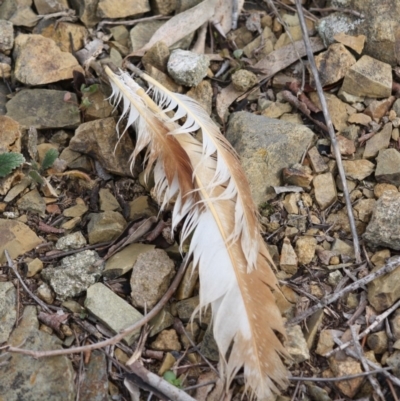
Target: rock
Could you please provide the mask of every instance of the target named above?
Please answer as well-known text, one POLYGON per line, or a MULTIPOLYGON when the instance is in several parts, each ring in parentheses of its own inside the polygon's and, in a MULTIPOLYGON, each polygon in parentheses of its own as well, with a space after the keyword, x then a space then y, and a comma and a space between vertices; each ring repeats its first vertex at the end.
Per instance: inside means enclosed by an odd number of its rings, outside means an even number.
POLYGON ((285 122, 246 112, 238 112, 231 115, 227 129, 226 137, 234 147, 241 157, 242 165, 249 181, 253 198, 257 205, 276 195, 272 186, 281 186, 281 173, 283 168, 288 168, 294 164, 299 162, 303 154, 314 139, 314 134, 306 127, 285 122))
POLYGON ((86 27, 90 28, 95 26, 101 19, 97 14, 98 0, 69 0, 71 7, 76 10, 79 17, 86 27))
POLYGON ((176 9, 178 4, 178 0, 152 0, 151 4, 153 12, 156 14, 167 15, 171 14, 176 9))
POLYGON ((383 182, 392 184, 398 186, 400 185, 400 154, 394 147, 389 149, 384 149, 380 150, 377 159, 377 165, 375 175, 376 180, 379 182, 383 182))
POLYGON ((395 96, 391 96, 387 99, 384 99, 380 101, 375 100, 371 102, 365 110, 364 113, 369 116, 377 122, 379 122, 383 116, 385 116, 389 111, 391 107, 395 100, 395 96))
POLYGON ((362 180, 366 178, 373 173, 375 169, 375 165, 367 160, 353 160, 355 161, 348 160, 344 160, 343 163, 343 167, 348 178, 358 180, 362 180))
POLYGON ((34 2, 37 12, 38 10, 39 15, 42 15, 54 13, 62 11, 67 10, 69 9, 68 2, 67 0, 34 0, 34 2))
POLYGON ((142 58, 142 62, 147 72, 149 72, 149 67, 152 66, 165 73, 167 72, 167 63, 170 55, 170 51, 167 45, 163 41, 159 41, 154 44, 146 53, 142 58))
POLYGON ((316 350, 315 352, 319 355, 323 356, 334 348, 335 344, 334 337, 341 338, 343 332, 342 332, 338 330, 329 329, 325 329, 320 332, 320 333, 316 350))
MULTIPOLYGON (((339 149, 341 155, 349 156, 353 155, 356 151, 356 147, 355 146, 354 141, 351 140, 341 135, 337 135, 336 138, 339 149)), ((331 153, 334 154, 334 150, 332 144, 331 147, 331 153)))
POLYGON ((352 36, 344 34, 342 31, 334 36, 334 38, 337 42, 341 43, 347 47, 348 47, 355 51, 359 54, 361 54, 362 50, 363 50, 366 38, 365 35, 352 36))
POLYGON ((324 314, 323 310, 319 310, 312 315, 308 318, 306 323, 307 325, 307 330, 305 334, 306 343, 309 350, 313 348, 314 343, 321 326, 324 318, 324 314))
POLYGON ((171 330, 164 330, 157 336, 156 340, 151 343, 151 348, 162 351, 180 351, 181 349, 181 345, 178 338, 176 331, 173 329, 169 329, 171 330))
POLYGON ((339 239, 335 239, 330 251, 337 255, 343 256, 344 255, 349 257, 354 258, 354 249, 352 245, 350 245, 343 241, 339 239))
POLYGON ((152 204, 151 199, 147 196, 139 196, 131 202, 129 204, 130 209, 129 220, 133 221, 139 218, 144 217, 157 216, 158 212, 157 208, 152 204))
POLYGON ((163 376, 164 373, 172 368, 176 362, 176 360, 172 353, 168 352, 165 355, 165 356, 160 368, 159 367, 158 374, 159 376, 163 376))
MULTIPOLYGON (((335 224, 335 229, 338 230, 343 230, 345 233, 350 234, 351 232, 348 218, 346 210, 346 208, 342 208, 342 209, 335 213, 331 213, 326 220, 327 224, 335 224)), ((360 235, 364 233, 365 227, 366 225, 362 222, 358 220, 356 220, 356 229, 358 234, 360 235)))
POLYGON ((10 21, 4 20, 0 20, 0 51, 5 54, 9 54, 14 44, 14 34, 13 25, 10 21))
MULTIPOLYGON (((329 93, 324 93, 327 104, 328 110, 331 116, 332 122, 334 126, 337 131, 341 131, 347 127, 348 113, 347 114, 346 104, 334 95, 329 93)), ((319 100, 318 94, 316 92, 312 92, 308 95, 313 103, 321 110, 321 104, 319 100)))
MULTIPOLYGON (((364 159, 375 157, 377 156, 379 151, 383 149, 387 149, 389 145, 391 137, 392 131, 392 123, 387 123, 380 132, 376 134, 366 142, 366 144, 363 156, 364 159)), ((379 162, 378 165, 379 167, 379 162)))
POLYGON ((280 268, 287 273, 292 275, 296 273, 298 268, 298 259, 296 254, 288 238, 285 238, 283 242, 281 251, 280 260, 280 268))
POLYGON ((62 52, 53 40, 44 37, 40 35, 36 35, 20 34, 15 40, 14 50, 15 66, 15 77, 21 82, 27 85, 41 85, 68 79, 72 79, 74 70, 79 72, 84 73, 74 56, 67 52, 62 52))
POLYGON ((150 5, 148 0, 136 0, 132 2, 124 0, 99 0, 97 10, 97 15, 101 18, 122 18, 129 17, 145 13, 150 11, 150 5))
POLYGON ((293 326, 287 326, 287 338, 284 342, 284 346, 287 351, 291 357, 294 363, 300 363, 310 359, 309 348, 308 350, 307 344, 300 326, 298 325, 293 326))
POLYGON ((131 47, 132 53, 140 49, 149 42, 154 33, 164 24, 164 21, 149 21, 137 23, 130 31, 130 37, 131 47))
MULTIPOLYGON (((119 332, 123 329, 132 325, 144 317, 143 315, 125 301, 104 285, 100 283, 97 283, 88 288, 85 302, 85 306, 88 311, 115 333, 119 332)), ((130 346, 138 337, 140 333, 140 328, 138 330, 125 336, 124 341, 130 346)))
POLYGON ((32 250, 37 246, 43 242, 28 226, 21 222, 13 220, 0 219, 0 263, 5 263, 7 260, 3 251, 7 250, 12 260, 23 254, 32 250))
POLYGON ((166 74, 154 67, 149 65, 147 69, 148 71, 148 75, 159 82, 167 89, 173 92, 181 93, 183 89, 181 85, 179 85, 166 74))
POLYGON ((209 60, 206 56, 197 54, 192 52, 178 49, 173 51, 170 56, 167 66, 168 71, 172 78, 179 84, 187 86, 194 86, 198 85, 206 74, 209 66, 209 60))
POLYGON ((271 118, 278 118, 282 116, 282 115, 291 111, 292 109, 291 105, 288 103, 275 102, 271 104, 268 107, 263 110, 262 115, 271 118))
POLYGON ((173 325, 174 321, 174 317, 172 316, 170 312, 169 312, 164 309, 162 309, 162 311, 156 315, 153 319, 150 320, 149 324, 151 328, 151 330, 149 336, 152 337, 169 327, 173 325))
POLYGON ((258 83, 258 79, 256 75, 250 71, 244 69, 240 69, 233 74, 231 80, 232 78, 232 83, 234 87, 237 91, 245 92, 251 88, 258 83))
POLYGON ((42 271, 43 267, 43 263, 40 259, 36 258, 34 260, 27 262, 27 269, 28 267, 27 277, 32 277, 36 275, 38 273, 42 271))
POLYGON ((186 322, 190 320, 194 311, 198 307, 199 303, 199 296, 195 296, 195 297, 190 298, 180 301, 176 303, 176 309, 179 317, 182 321, 186 322))
POLYGON ((0 7, 0 19, 9 21, 16 26, 34 27, 37 23, 37 15, 33 11, 31 7, 32 5, 32 0, 4 0, 0 7))
POLYGON ((258 49, 257 55, 260 59, 264 57, 273 51, 277 40, 270 27, 266 26, 263 30, 262 34, 243 47, 243 51, 247 58, 254 58, 254 52, 258 49))
POLYGON ((370 259, 374 266, 377 267, 383 267, 388 259, 390 258, 391 254, 390 255, 390 250, 386 249, 379 251, 374 253, 370 259))
MULTIPOLYGON (((14 353, 9 355, 7 363, 0 366, 0 393, 3 399, 9 401, 15 401, 19 400, 34 401, 44 399, 50 401, 56 401, 60 400, 71 401, 75 400, 75 372, 71 362, 68 356, 56 356, 49 358, 36 359, 30 356, 21 354, 14 353)), ((58 350, 62 350, 61 341, 56 337, 48 334, 42 331, 38 330, 39 324, 36 315, 36 306, 26 306, 18 326, 12 333, 9 339, 9 345, 19 348, 23 342, 25 349, 36 351, 58 350)))
POLYGON ((0 319, 1 323, 0 328, 0 343, 4 343, 8 341, 9 336, 15 324, 17 316, 17 294, 16 290, 14 286, 11 282, 0 282, 0 319))
POLYGON ((375 199, 362 199, 354 206, 354 210, 358 213, 358 219, 366 223, 370 221, 371 216, 376 203, 375 199))
POLYGON ((397 193, 398 191, 398 190, 396 186, 392 184, 383 183, 379 183, 374 186, 374 194, 377 199, 379 199, 383 194, 383 193, 387 191, 397 193))
POLYGON ((46 209, 46 204, 44 200, 40 195, 37 189, 34 189, 21 197, 17 202, 18 208, 21 210, 27 211, 36 214, 44 218, 46 209))
POLYGON ((80 113, 77 104, 77 98, 75 94, 70 94, 70 103, 65 101, 65 96, 70 92, 42 89, 31 89, 19 91, 6 105, 7 111, 7 116, 17 121, 23 129, 27 129, 31 127, 38 129, 71 128, 77 127, 80 123, 80 113))
MULTIPOLYGON (((315 60, 319 74, 322 86, 332 85, 342 79, 346 75, 349 68, 357 62, 355 58, 341 43, 335 43, 330 45, 327 51, 321 53, 315 56, 315 60)), ((315 87, 314 79, 311 79, 311 86, 315 87)))
POLYGON ((333 177, 331 173, 325 173, 314 177, 313 183, 315 194, 315 198, 322 211, 328 207, 334 203, 337 199, 337 194, 335 182, 333 177))
POLYGON ((372 120, 370 116, 363 113, 355 113, 351 115, 350 115, 347 121, 348 123, 353 124, 357 124, 365 126, 369 126, 368 125, 372 120))
POLYGON ((98 213, 96 214, 94 213, 90 215, 90 221, 88 225, 88 230, 89 244, 94 244, 104 242, 111 241, 115 239, 122 233, 126 226, 126 222, 122 215, 118 212, 107 211, 109 212, 98 213))
POLYGON ((104 88, 99 86, 98 89, 93 92, 83 92, 81 103, 90 105, 84 108, 85 122, 100 119, 105 119, 111 116, 113 112, 113 106, 108 100, 110 93, 106 94, 104 88))
MULTIPOLYGON (((350 357, 339 358, 331 357, 329 360, 329 366, 333 373, 334 377, 353 375, 358 374, 362 372, 361 364, 357 361, 350 357)), ((363 377, 359 377, 350 380, 346 380, 340 381, 334 383, 337 388, 346 396, 352 399, 359 389, 363 381, 363 377)))
POLYGON ((104 263, 95 251, 90 250, 86 250, 67 257, 63 258, 57 267, 48 267, 42 270, 41 276, 48 282, 56 294, 58 300, 63 300, 80 295, 90 286, 94 284, 99 279, 104 268, 104 263))
POLYGON ((176 299, 180 301, 189 298, 193 295, 193 292, 199 277, 199 273, 197 268, 193 269, 193 263, 191 262, 186 270, 181 282, 175 294, 176 299))
POLYGON ((387 64, 366 55, 364 55, 357 63, 350 68, 344 79, 342 89, 348 93, 358 96, 367 96, 373 98, 379 98, 390 97, 392 89, 392 81, 391 66, 387 64))
POLYGON ((18 122, 9 117, 4 116, 0 116, 0 129, 2 133, 0 140, 0 153, 10 152, 8 151, 19 153, 21 152, 21 128, 18 122))
POLYGON ((190 89, 186 94, 188 96, 199 102, 202 107, 206 110, 209 115, 211 115, 212 108, 212 104, 213 90, 211 85, 209 81, 204 80, 196 86, 190 89))
POLYGON ((386 191, 377 201, 370 221, 367 227, 363 238, 373 246, 382 246, 398 250, 400 249, 400 228, 397 223, 400 210, 400 194, 392 192, 386 191))
POLYGON ((211 324, 209 324, 203 338, 200 348, 200 352, 208 359, 212 361, 217 362, 219 361, 219 350, 214 337, 213 333, 213 329, 211 324))
POLYGON ((299 264, 303 264, 303 265, 311 263, 315 255, 316 248, 317 242, 315 238, 310 236, 302 236, 297 239, 295 249, 298 259, 299 264))
POLYGON ((284 168, 282 171, 282 175, 284 183, 291 185, 299 186, 303 188, 309 188, 311 183, 313 179, 313 175, 311 174, 311 170, 307 167, 299 164, 295 164, 290 168, 284 168))
POLYGON ((85 238, 82 233, 83 232, 78 231, 70 234, 68 234, 58 239, 55 248, 59 250, 64 250, 78 249, 83 247, 87 245, 87 242, 85 238))
POLYGON ((72 151, 83 153, 93 157, 100 162, 105 169, 112 173, 119 175, 131 175, 130 162, 130 157, 133 152, 133 145, 129 135, 125 135, 119 140, 117 134, 117 127, 113 117, 92 121, 84 123, 79 126, 70 142, 69 147, 72 151))
POLYGON ((115 211, 120 209, 120 206, 117 200, 108 188, 101 188, 99 192, 99 196, 100 210, 103 211, 115 211))
POLYGON ((385 331, 379 331, 368 335, 367 343, 370 349, 376 354, 383 354, 386 350, 387 352, 388 344, 388 339, 387 335, 385 331))
POLYGON ((298 193, 289 193, 291 194, 286 195, 283 202, 282 203, 287 213, 292 214, 299 214, 298 202, 300 199, 300 194, 298 193))
POLYGON ((170 259, 165 251, 160 249, 156 249, 139 254, 133 268, 130 283, 132 291, 131 296, 134 307, 152 309, 156 303, 160 300, 168 288, 175 272, 174 267, 174 262, 170 259))

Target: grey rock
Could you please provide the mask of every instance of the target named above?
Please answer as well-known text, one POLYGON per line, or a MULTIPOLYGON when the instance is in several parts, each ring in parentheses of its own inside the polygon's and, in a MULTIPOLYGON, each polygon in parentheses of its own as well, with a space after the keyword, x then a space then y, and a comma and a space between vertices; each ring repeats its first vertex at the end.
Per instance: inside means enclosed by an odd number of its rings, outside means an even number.
POLYGON ((10 21, 4 20, 0 20, 0 51, 6 54, 8 54, 12 48, 14 43, 14 34, 13 25, 10 21))
POLYGON ((287 329, 287 338, 284 344, 287 351, 290 355, 294 363, 300 363, 310 359, 310 355, 308 347, 302 331, 300 325, 290 326, 287 329))
MULTIPOLYGON (((87 297, 85 301, 85 306, 89 312, 93 314, 98 319, 115 333, 134 324, 144 316, 125 301, 104 285, 98 282, 87 289, 87 297)), ((138 330, 125 336, 124 341, 130 346, 138 337, 140 333, 140 328, 138 330)))
POLYGON ((32 0, 4 0, 0 6, 0 19, 6 20, 12 23, 17 26, 21 26, 32 27, 37 24, 37 15, 33 11, 31 7, 32 5, 32 0))
POLYGON ((400 193, 397 193, 386 191, 377 201, 370 221, 363 236, 366 241, 373 247, 382 246, 398 250, 400 249, 400 227, 399 223, 400 207, 400 193))
MULTIPOLYGON (((0 365, 0 390, 1 398, 8 401, 36 401, 40 400, 55 401, 63 400, 68 401, 75 401, 75 372, 68 356, 56 356, 49 358, 36 359, 30 356, 12 353, 5 364, 0 365)), ((62 349, 60 340, 38 329, 39 325, 35 306, 26 306, 20 323, 10 336, 9 344, 16 347, 23 345, 25 349, 41 351, 62 349)))
POLYGON ((50 288, 46 283, 43 283, 38 287, 37 292, 38 297, 42 300, 47 304, 52 304, 54 301, 54 296, 50 288))
POLYGON ((0 82, 0 116, 2 116, 6 114, 7 110, 5 104, 6 106, 7 100, 8 102, 7 96, 9 92, 6 84, 2 82, 0 82))
POLYGON ((1 323, 0 328, 0 344, 7 341, 16 321, 17 313, 17 295, 16 290, 14 286, 11 282, 0 282, 0 319, 1 323))
POLYGON ((82 233, 83 232, 78 231, 70 234, 68 234, 58 239, 57 244, 56 242, 55 248, 59 250, 63 250, 78 249, 87 245, 87 242, 85 238, 82 233))
POLYGON ((145 13, 150 11, 150 5, 148 0, 137 0, 133 1, 119 0, 99 0, 98 5, 97 11, 97 15, 101 18, 124 18, 129 16, 133 16, 145 13))
POLYGON ((344 160, 343 163, 343 167, 345 171, 347 178, 358 180, 362 180, 372 174, 375 169, 375 165, 371 162, 367 160, 344 160))
POLYGON ((377 181, 380 182, 389 183, 398 186, 400 185, 400 154, 394 147, 389 149, 384 149, 379 152, 377 159, 377 165, 375 175, 377 181))
POLYGON ((258 79, 256 75, 250 71, 243 69, 241 69, 237 71, 232 75, 232 83, 235 89, 239 91, 244 92, 251 88, 257 83, 258 83, 258 79))
POLYGON ((189 321, 191 318, 193 313, 198 306, 199 304, 199 296, 194 296, 196 297, 189 298, 176 303, 176 307, 179 318, 185 322, 189 321))
POLYGON ((174 321, 174 317, 166 310, 164 309, 156 315, 149 323, 151 330, 149 335, 150 337, 154 336, 169 327, 173 325, 174 321))
POLYGON ((101 19, 97 14, 98 0, 69 0, 71 7, 76 10, 78 15, 80 19, 86 27, 92 27, 96 25, 101 19))
POLYGON ((167 66, 168 71, 172 78, 179 84, 187 86, 195 86, 199 84, 207 73, 209 65, 209 60, 206 56, 197 54, 189 51, 177 49, 171 53, 167 66))
POLYGON ((159 21, 150 21, 137 23, 130 31, 131 50, 134 52, 138 50, 148 43, 153 35, 164 23, 164 21, 159 21))
POLYGON ((207 329, 204 335, 200 348, 201 353, 208 359, 209 359, 216 362, 219 361, 219 352, 217 344, 213 335, 213 329, 211 324, 209 324, 207 329))
POLYGON ((99 263, 101 260, 96 251, 90 250, 85 250, 74 255, 63 258, 59 266, 55 267, 48 267, 42 270, 41 274, 44 280, 48 281, 55 293, 58 299, 63 300, 80 295, 89 287, 95 283, 101 276, 102 271, 104 267, 104 262, 99 263))
MULTIPOLYGON (((378 156, 377 155, 380 150, 388 148, 391 137, 392 131, 392 123, 386 123, 380 132, 375 134, 373 137, 368 140, 366 144, 365 149, 363 156, 364 159, 378 156)), ((379 162, 378 165, 379 167, 379 162)))
POLYGON ((78 101, 75 94, 71 94, 70 102, 65 102, 64 97, 67 91, 61 91, 42 89, 31 89, 29 90, 23 90, 19 92, 6 104, 7 116, 19 122, 23 129, 27 129, 32 126, 37 129, 74 128, 80 124, 80 112, 77 106, 78 101))
POLYGON ((88 225, 88 229, 89 243, 92 244, 114 240, 116 238, 122 233, 126 226, 126 222, 122 215, 118 212, 108 211, 109 212, 98 213, 96 214, 94 213, 90 215, 90 221, 88 225))
POLYGON ((229 120, 226 136, 240 156, 243 168, 249 181, 253 198, 257 205, 275 196, 275 192, 272 187, 282 185, 281 178, 282 170, 299 162, 303 154, 315 139, 314 133, 309 129, 303 126, 252 114, 247 112, 238 112, 232 114, 229 120))
POLYGON ((315 198, 322 211, 334 203, 337 199, 337 194, 335 182, 332 173, 328 173, 317 175, 319 176, 314 177, 313 183, 315 194, 315 198))
POLYGON ((36 188, 21 197, 17 202, 17 204, 20 210, 28 211, 35 214, 38 214, 43 217, 45 214, 46 208, 46 204, 44 200, 40 195, 36 188))
POLYGON ((400 117, 400 99, 397 99, 394 103, 392 107, 392 110, 394 110, 396 114, 396 116, 400 117))
POLYGON ((164 294, 169 286, 175 271, 174 268, 174 262, 170 259, 165 251, 160 249, 154 249, 139 255, 133 267, 130 283, 132 291, 132 302, 135 307, 152 309, 154 306, 164 294))
POLYGON ((34 0, 34 3, 37 10, 40 15, 54 13, 66 10, 69 8, 67 0, 34 0))

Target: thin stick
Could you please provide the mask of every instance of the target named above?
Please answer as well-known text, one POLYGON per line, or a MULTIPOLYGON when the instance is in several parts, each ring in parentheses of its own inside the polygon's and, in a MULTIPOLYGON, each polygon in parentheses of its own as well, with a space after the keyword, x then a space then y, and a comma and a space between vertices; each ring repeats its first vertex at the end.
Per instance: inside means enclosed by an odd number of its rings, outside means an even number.
POLYGON ((166 20, 172 18, 168 16, 156 15, 155 16, 140 18, 139 19, 120 21, 122 20, 105 20, 101 21, 98 25, 98 30, 102 28, 105 25, 124 25, 129 26, 134 25, 138 23, 143 22, 155 20, 166 20))
POLYGON ((310 8, 310 11, 319 12, 319 13, 328 12, 333 12, 331 11, 338 12, 347 13, 355 16, 359 18, 364 19, 365 18, 364 14, 361 13, 355 10, 349 9, 340 8, 336 7, 329 7, 325 8, 310 8))
POLYGON ((310 67, 314 77, 315 84, 330 137, 336 160, 338 169, 342 184, 344 196, 346 201, 346 205, 353 241, 356 263, 361 263, 361 255, 360 246, 356 229, 354 217, 352 209, 350 197, 348 189, 340 152, 331 118, 328 110, 326 101, 315 62, 306 26, 302 7, 301 6, 300 0, 296 0, 296 7, 297 9, 308 59, 310 67))
POLYGON ((291 381, 299 381, 322 382, 335 382, 349 380, 361 377, 363 377, 375 374, 386 372, 393 369, 392 367, 385 367, 387 368, 382 368, 371 370, 367 372, 363 372, 358 374, 342 376, 338 377, 323 378, 313 377, 306 377, 290 376, 287 378, 291 381))
POLYGON ((75 353, 90 351, 96 349, 102 348, 108 345, 115 344, 122 340, 127 335, 137 330, 143 326, 159 313, 171 297, 178 287, 185 271, 188 259, 187 254, 182 262, 180 267, 175 277, 168 290, 152 310, 140 320, 127 328, 122 330, 115 336, 97 343, 83 346, 66 349, 47 351, 34 351, 11 346, 7 345, 0 348, 0 350, 28 355, 37 358, 59 355, 65 355, 75 353))
POLYGON ((389 259, 385 265, 380 269, 373 273, 372 273, 353 283, 334 294, 324 298, 315 305, 304 312, 300 315, 294 318, 287 323, 290 325, 295 325, 299 323, 317 311, 334 302, 341 298, 344 295, 359 288, 364 285, 369 283, 379 277, 383 275, 391 272, 400 266, 400 256, 396 256, 389 259))

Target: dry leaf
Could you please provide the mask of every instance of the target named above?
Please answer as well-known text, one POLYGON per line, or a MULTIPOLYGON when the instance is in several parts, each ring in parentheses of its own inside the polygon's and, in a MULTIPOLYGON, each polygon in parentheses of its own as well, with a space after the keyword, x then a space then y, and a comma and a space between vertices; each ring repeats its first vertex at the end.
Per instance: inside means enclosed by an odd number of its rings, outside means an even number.
MULTIPOLYGON (((211 21, 215 24, 219 24, 224 32, 227 33, 231 30, 232 23, 233 7, 233 1, 223 0, 219 0, 215 8, 215 13, 211 21)), ((238 14, 240 14, 242 8, 245 0, 237 0, 238 6, 238 14)))

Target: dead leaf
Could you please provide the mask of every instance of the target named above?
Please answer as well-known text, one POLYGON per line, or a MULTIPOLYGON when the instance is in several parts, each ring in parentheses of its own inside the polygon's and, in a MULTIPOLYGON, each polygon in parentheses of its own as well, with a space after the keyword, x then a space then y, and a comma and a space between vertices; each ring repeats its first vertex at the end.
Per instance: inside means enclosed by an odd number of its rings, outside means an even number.
MULTIPOLYGON (((222 0, 218 0, 218 2, 215 8, 215 13, 212 20, 214 24, 219 24, 223 31, 227 34, 231 29, 232 25, 233 5, 233 1, 222 0)), ((241 11, 245 0, 238 0, 238 15, 241 11)))
POLYGON ((222 121, 225 121, 225 115, 229 107, 239 96, 243 94, 244 93, 235 89, 232 83, 230 85, 225 88, 223 88, 217 96, 216 103, 216 107, 218 116, 219 116, 222 121))

